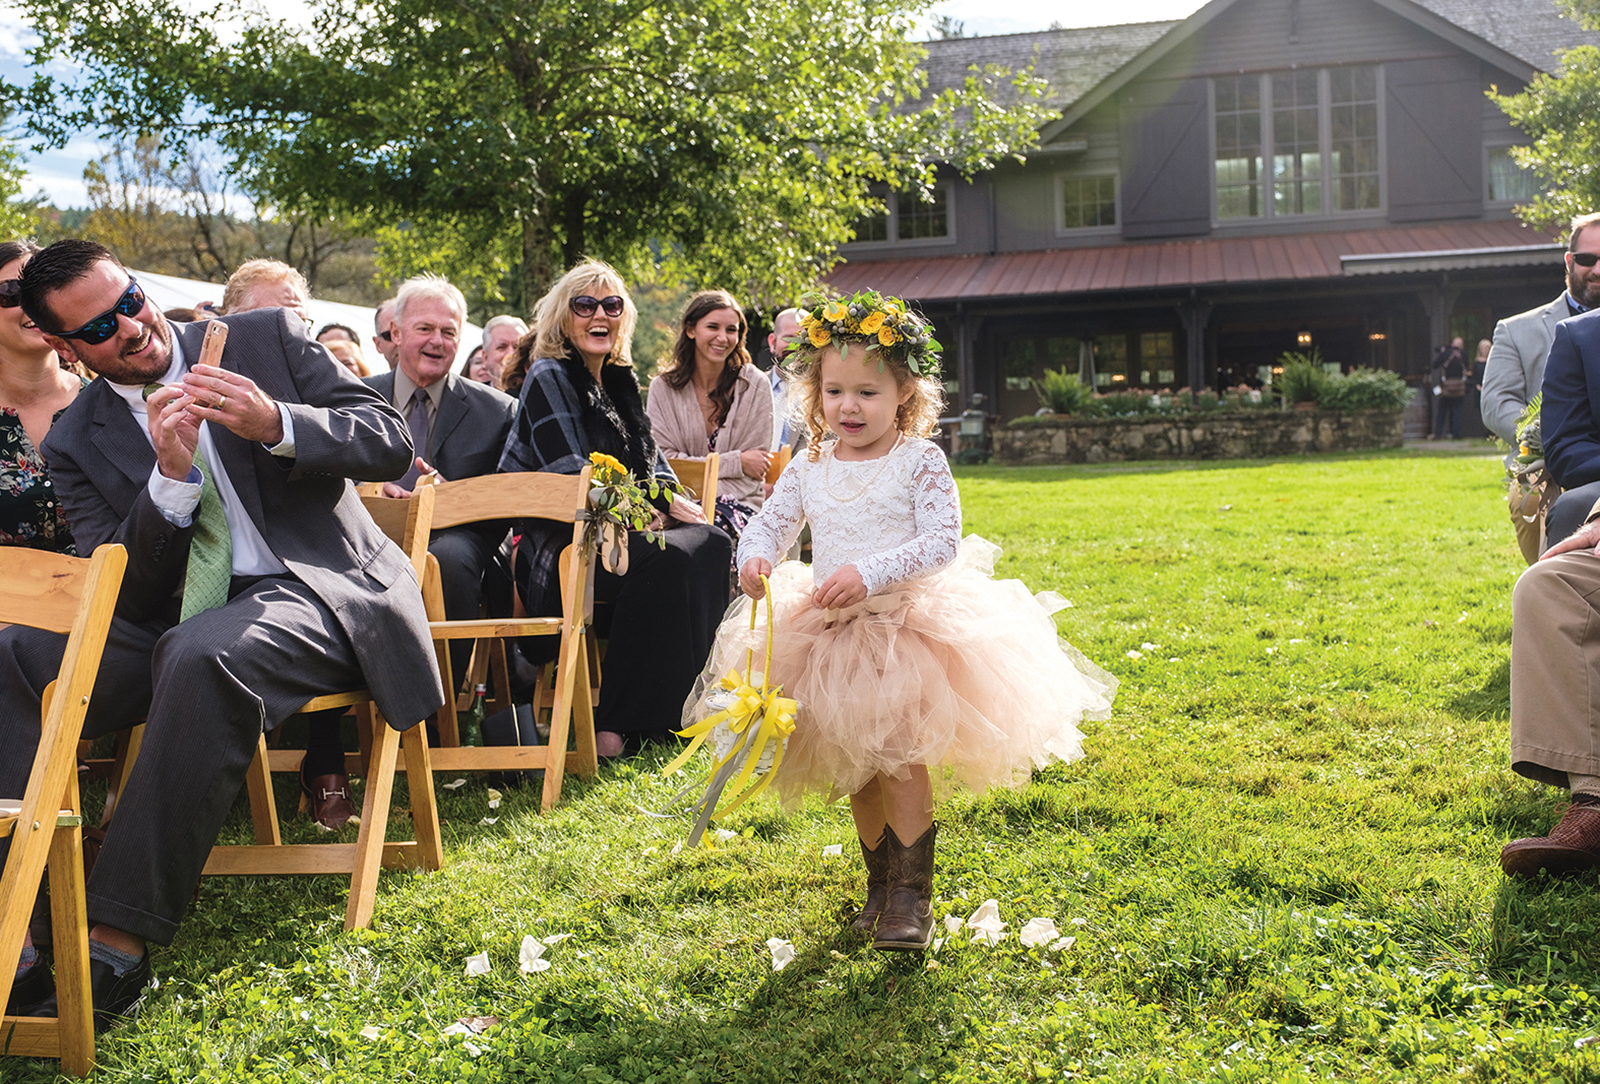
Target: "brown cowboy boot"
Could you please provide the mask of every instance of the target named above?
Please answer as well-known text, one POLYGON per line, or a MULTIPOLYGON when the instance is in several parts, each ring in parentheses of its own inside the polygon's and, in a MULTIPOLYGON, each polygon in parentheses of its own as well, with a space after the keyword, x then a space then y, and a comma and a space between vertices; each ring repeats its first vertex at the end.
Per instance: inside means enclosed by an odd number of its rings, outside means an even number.
POLYGON ((888 890, 885 908, 878 921, 873 948, 881 950, 925 951, 933 940, 932 887, 935 841, 938 828, 936 822, 911 846, 902 844, 891 827, 886 827, 883 847, 887 848, 888 890))
POLYGON ((861 911, 849 928, 850 932, 872 936, 883 911, 888 892, 888 849, 884 836, 880 836, 876 847, 870 850, 863 841, 860 845, 867 873, 867 888, 866 899, 861 911))
POLYGON ((1566 808, 1561 819, 1547 836, 1515 840, 1504 847, 1501 857, 1501 865, 1505 874, 1513 876, 1533 876, 1542 870, 1555 874, 1586 870, 1600 866, 1600 805, 1574 804, 1566 808))

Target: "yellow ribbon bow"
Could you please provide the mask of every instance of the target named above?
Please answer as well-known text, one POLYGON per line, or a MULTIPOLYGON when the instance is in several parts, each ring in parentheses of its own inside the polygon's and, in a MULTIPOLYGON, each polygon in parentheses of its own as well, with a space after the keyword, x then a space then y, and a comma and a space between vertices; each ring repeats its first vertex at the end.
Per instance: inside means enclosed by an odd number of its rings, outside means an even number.
MULTIPOLYGON (((770 583, 762 576, 767 602, 767 632, 764 665, 759 689, 751 682, 754 648, 748 648, 745 671, 730 670, 719 682, 722 689, 733 694, 734 704, 677 733, 692 740, 689 746, 662 771, 669 776, 682 768, 718 726, 725 723, 737 737, 731 749, 714 763, 712 778, 738 757, 744 756, 743 766, 730 791, 739 797, 710 815, 711 820, 726 815, 762 791, 770 782, 781 763, 785 740, 793 733, 799 708, 798 701, 782 696, 782 685, 769 685, 773 630, 773 619, 770 583), (773 755, 770 770, 742 793, 771 742, 773 755)), ((755 631, 757 605, 751 604, 750 631, 755 631)), ((703 801, 715 802, 721 788, 715 786, 703 801)))

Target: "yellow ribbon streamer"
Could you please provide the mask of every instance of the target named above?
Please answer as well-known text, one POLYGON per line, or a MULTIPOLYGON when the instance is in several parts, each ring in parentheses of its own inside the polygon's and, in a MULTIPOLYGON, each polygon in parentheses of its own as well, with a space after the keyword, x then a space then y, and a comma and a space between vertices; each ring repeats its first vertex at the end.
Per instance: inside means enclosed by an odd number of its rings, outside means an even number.
MULTIPOLYGON (((770 584, 762 577, 767 607, 767 632, 761 685, 758 690, 750 681, 754 652, 753 646, 748 649, 744 674, 732 669, 720 680, 720 687, 734 695, 733 705, 676 733, 692 740, 689 746, 663 770, 663 775, 671 775, 682 768, 719 725, 725 723, 737 737, 731 749, 714 763, 712 775, 749 748, 742 770, 728 790, 739 796, 712 815, 712 821, 730 813, 767 787, 781 764, 785 740, 794 732, 799 705, 796 700, 782 696, 782 685, 769 685, 773 632, 773 611, 770 584), (773 757, 770 770, 744 791, 764 754, 768 742, 772 743, 773 757)), ((755 632, 757 604, 752 603, 749 630, 755 632)))

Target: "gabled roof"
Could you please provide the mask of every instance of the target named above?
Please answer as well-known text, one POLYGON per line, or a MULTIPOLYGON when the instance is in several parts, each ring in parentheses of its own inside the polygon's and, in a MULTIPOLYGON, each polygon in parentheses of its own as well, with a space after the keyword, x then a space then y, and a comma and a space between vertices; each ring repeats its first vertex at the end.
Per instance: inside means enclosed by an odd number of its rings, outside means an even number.
POLYGON ((1177 20, 1087 28, 1058 29, 1029 33, 927 41, 928 56, 921 65, 928 74, 930 91, 959 86, 972 66, 1001 65, 1015 71, 1035 64, 1035 74, 1049 83, 1045 103, 1056 109, 1066 108, 1180 24, 1177 20))
MULTIPOLYGON (((970 65, 999 64, 1015 69, 1036 63, 1035 73, 1050 83, 1045 103, 1063 114, 1040 131, 1043 143, 1055 137, 1233 5, 1237 0, 1212 0, 1184 20, 1043 31, 1034 33, 930 41, 924 65, 932 92, 961 84, 970 65)), ((1374 4, 1417 24, 1459 48, 1526 82, 1538 71, 1553 72, 1560 66, 1556 51, 1582 44, 1600 45, 1600 33, 1588 31, 1563 15, 1553 0, 1371 0, 1374 4)))

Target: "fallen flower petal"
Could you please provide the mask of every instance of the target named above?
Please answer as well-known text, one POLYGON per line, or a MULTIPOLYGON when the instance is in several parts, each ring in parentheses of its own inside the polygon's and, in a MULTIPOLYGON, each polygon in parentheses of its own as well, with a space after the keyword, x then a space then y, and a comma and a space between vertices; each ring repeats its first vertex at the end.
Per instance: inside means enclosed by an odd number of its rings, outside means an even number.
POLYGON ((484 952, 467 958, 465 965, 465 975, 468 977, 487 974, 492 970, 488 954, 484 952))
POLYGON ((450 1025, 442 1030, 441 1034, 446 1036, 465 1035, 471 1034, 470 1030, 463 1024, 459 1021, 450 1025))
POLYGON ((443 789, 456 790, 465 785, 467 781, 465 778, 457 778, 451 782, 442 784, 443 789))
POLYGON ((946 915, 943 922, 947 932, 953 933, 961 929, 964 925, 964 921, 959 915, 946 915))
POLYGON ((830 950, 830 956, 835 959, 840 960, 847 960, 850 958, 836 950, 830 950))
POLYGON ((827 857, 835 857, 842 856, 842 844, 825 845, 821 852, 822 856, 827 857))
POLYGON ((1142 652, 1130 649, 1125 653, 1127 658, 1134 660, 1138 660, 1143 658, 1142 652))
POLYGON ((519 967, 522 972, 529 973, 544 970, 550 966, 549 962, 541 959, 546 947, 543 942, 531 935, 525 935, 519 949, 519 967))
POLYGON ((1038 947, 1060 936, 1060 932, 1052 919, 1045 917, 1036 917, 1029 920, 1019 932, 1019 939, 1026 947, 1038 947))
POLYGON ((378 1039, 382 1033, 382 1029, 375 1025, 368 1025, 360 1030, 359 1033, 362 1037, 370 1041, 378 1039))
POLYGON ((999 918, 998 905, 996 899, 988 899, 966 920, 966 927, 975 931, 972 941, 984 940, 991 945, 998 944, 1005 936, 1003 932, 1007 924, 999 918))
POLYGON ((725 843, 730 841, 737 837, 738 833, 727 829, 716 829, 714 834, 717 842, 721 843, 725 843))
POLYGON ((791 942, 785 939, 774 937, 768 939, 766 944, 771 953, 773 971, 780 971, 794 960, 796 953, 791 942))
POLYGON ((485 817, 480 820, 480 825, 488 826, 496 824, 499 818, 497 817, 485 817))
POLYGON ((491 798, 487 804, 489 809, 497 809, 500 805, 502 799, 496 798, 491 798))
POLYGON ((492 788, 487 788, 487 796, 491 803, 499 802, 503 798, 503 794, 497 790, 492 788))
POLYGON ((1056 952, 1070 949, 1076 944, 1076 937, 1072 936, 1067 936, 1059 939, 1052 943, 1048 947, 1049 951, 1056 952))

